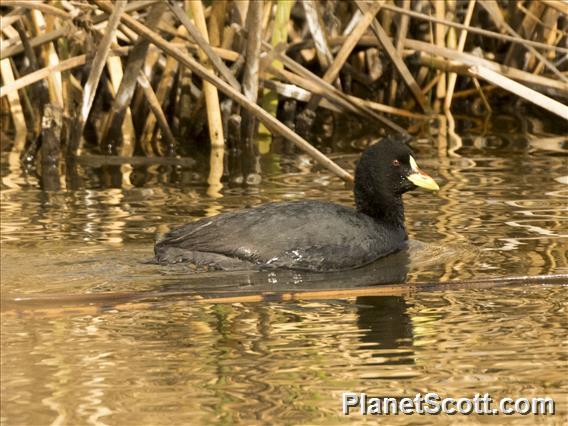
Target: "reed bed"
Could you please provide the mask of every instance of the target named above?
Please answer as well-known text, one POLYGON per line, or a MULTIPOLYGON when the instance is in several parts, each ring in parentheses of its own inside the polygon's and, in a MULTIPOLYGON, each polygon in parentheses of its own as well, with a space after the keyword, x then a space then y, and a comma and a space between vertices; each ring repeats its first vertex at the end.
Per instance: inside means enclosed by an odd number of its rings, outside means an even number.
POLYGON ((298 0, 191 0, 179 1, 127 0, 51 1, 1 1, 0 93, 1 149, 40 168, 47 189, 59 190, 62 175, 72 174, 86 157, 107 158, 110 164, 162 163, 187 164, 194 150, 207 145, 210 154, 209 183, 212 195, 218 194, 223 177, 231 173, 237 183, 256 184, 260 177, 259 155, 269 151, 272 136, 288 140, 334 174, 349 182, 353 177, 310 143, 319 116, 336 123, 347 115, 374 127, 380 133, 417 134, 426 127, 453 134, 452 109, 480 105, 483 113, 490 114, 497 100, 506 95, 566 120, 568 91, 568 2, 551 0, 386 0, 382 1, 298 0))

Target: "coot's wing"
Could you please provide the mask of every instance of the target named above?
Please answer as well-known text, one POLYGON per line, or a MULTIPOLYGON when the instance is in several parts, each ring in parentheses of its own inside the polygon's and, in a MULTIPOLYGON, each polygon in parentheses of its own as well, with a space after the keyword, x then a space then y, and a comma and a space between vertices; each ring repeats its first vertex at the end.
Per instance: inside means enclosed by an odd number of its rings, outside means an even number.
POLYGON ((306 201, 299 202, 267 204, 259 207, 220 215, 215 217, 201 219, 166 234, 165 238, 156 245, 156 255, 168 248, 220 254, 268 266, 315 270, 335 270, 355 267, 367 263, 401 248, 405 237, 383 227, 367 216, 345 207, 330 203, 306 201))

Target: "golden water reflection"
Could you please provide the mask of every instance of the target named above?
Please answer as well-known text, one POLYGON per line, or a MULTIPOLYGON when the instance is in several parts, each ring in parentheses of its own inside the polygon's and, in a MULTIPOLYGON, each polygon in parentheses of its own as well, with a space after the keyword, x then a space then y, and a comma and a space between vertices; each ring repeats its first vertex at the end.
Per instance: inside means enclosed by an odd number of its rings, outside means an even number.
MULTIPOLYGON (((566 288, 558 285, 529 285, 410 293, 406 296, 370 297, 334 301, 214 305, 196 305, 183 299, 164 300, 148 309, 85 315, 38 316, 2 314, 1 424, 227 424, 330 424, 341 423, 341 392, 352 391, 384 396, 401 396, 432 391, 444 396, 459 397, 488 392, 493 398, 549 396, 557 401, 557 415, 552 417, 512 416, 506 422, 561 424, 567 420, 566 288)), ((263 159, 264 179, 260 186, 242 189, 224 185, 222 198, 207 198, 206 170, 133 166, 128 187, 121 187, 121 168, 87 168, 80 170, 84 185, 75 191, 43 192, 33 174, 25 174, 2 156, 1 229, 2 297, 20 294, 79 294, 99 292, 220 288, 347 287, 397 281, 449 280, 501 276, 568 273, 566 144, 538 144, 533 137, 530 144, 492 135, 462 135, 462 144, 453 156, 441 155, 426 139, 415 143, 417 161, 437 179, 442 190, 437 194, 415 192, 406 196, 407 225, 411 238, 425 243, 427 256, 414 256, 387 271, 382 267, 333 275, 191 274, 184 268, 164 268, 140 263, 152 255, 152 244, 157 234, 189 220, 264 202, 310 198, 352 204, 351 190, 301 156, 278 154, 263 159)), ((502 423, 502 417, 436 417, 440 423, 502 423)), ((430 424, 431 418, 388 417, 388 423, 430 424)), ((333 154, 345 168, 352 168, 358 154, 333 154)))
MULTIPOLYGON (((406 297, 367 297, 348 301, 300 303, 198 306, 185 302, 169 303, 154 311, 107 314, 46 321, 29 317, 5 320, 4 329, 23 331, 4 336, 1 348, 19 361, 3 367, 4 415, 25 424, 60 422, 64 424, 158 424, 238 422, 321 424, 340 421, 341 393, 348 390, 376 395, 402 396, 433 391, 445 396, 459 397, 487 391, 494 398, 548 396, 557 400, 557 416, 566 416, 565 348, 561 350, 565 332, 566 291, 558 287, 529 286, 505 289, 507 296, 487 290, 462 290, 417 294, 406 297)), ((507 419, 515 423, 534 424, 534 417, 516 416, 507 419)), ((390 417, 389 424, 407 423, 408 418, 390 417)), ((453 418, 441 416, 437 421, 448 422, 453 418)), ((479 420, 464 418, 465 424, 479 420)))

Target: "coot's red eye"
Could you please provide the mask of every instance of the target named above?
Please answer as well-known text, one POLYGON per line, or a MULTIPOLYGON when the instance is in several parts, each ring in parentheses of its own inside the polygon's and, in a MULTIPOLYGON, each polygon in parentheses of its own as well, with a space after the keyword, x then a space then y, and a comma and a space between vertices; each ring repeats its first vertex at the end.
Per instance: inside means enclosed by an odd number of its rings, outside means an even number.
POLYGON ((400 161, 396 159, 392 161, 393 166, 400 166, 400 161))

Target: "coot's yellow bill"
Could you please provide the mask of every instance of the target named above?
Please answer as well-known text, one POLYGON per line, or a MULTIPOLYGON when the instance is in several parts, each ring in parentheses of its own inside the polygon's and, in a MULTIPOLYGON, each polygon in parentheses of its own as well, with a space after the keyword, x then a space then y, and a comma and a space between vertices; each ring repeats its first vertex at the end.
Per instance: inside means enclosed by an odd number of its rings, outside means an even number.
POLYGON ((427 174, 420 169, 412 156, 410 156, 411 173, 407 177, 408 180, 418 187, 430 190, 439 190, 439 187, 432 177, 427 174))

